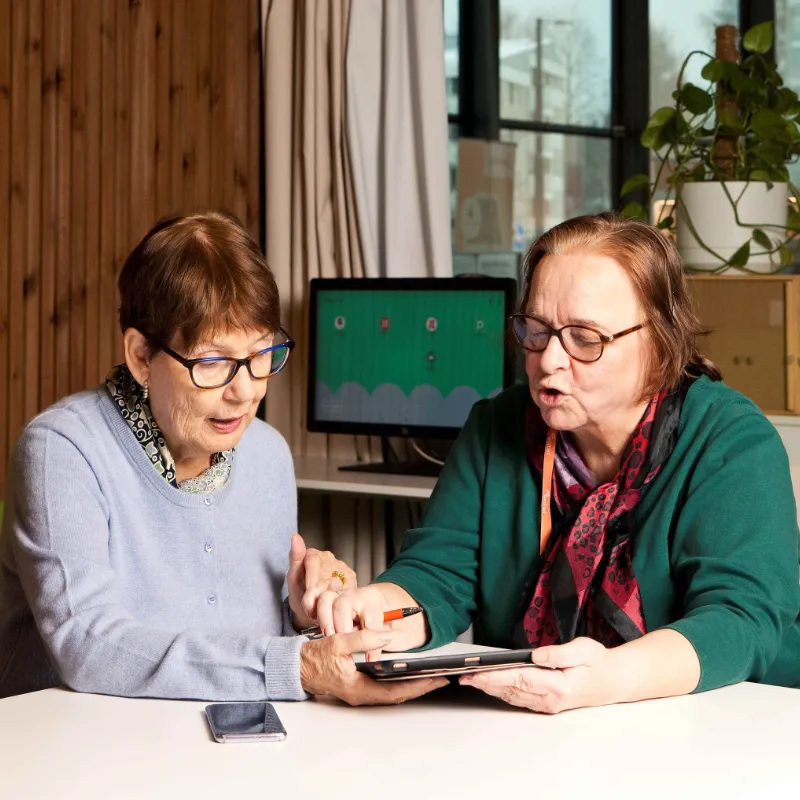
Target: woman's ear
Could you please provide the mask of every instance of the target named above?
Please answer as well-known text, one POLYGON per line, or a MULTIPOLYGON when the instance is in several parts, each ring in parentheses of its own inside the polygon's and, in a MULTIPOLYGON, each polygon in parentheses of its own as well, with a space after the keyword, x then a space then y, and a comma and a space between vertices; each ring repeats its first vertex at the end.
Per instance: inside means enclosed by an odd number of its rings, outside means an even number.
POLYGON ((134 328, 129 328, 124 332, 123 339, 126 363, 135 380, 143 387, 148 384, 150 376, 150 363, 151 350, 145 337, 141 332, 134 328))

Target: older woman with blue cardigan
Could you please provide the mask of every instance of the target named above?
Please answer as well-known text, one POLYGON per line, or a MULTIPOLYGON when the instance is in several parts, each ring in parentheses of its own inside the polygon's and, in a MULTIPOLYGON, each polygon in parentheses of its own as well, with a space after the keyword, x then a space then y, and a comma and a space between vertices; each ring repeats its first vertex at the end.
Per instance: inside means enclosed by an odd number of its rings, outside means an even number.
POLYGON ((0 697, 65 684, 75 690, 116 695, 225 700, 303 699, 313 692, 365 696, 376 702, 405 700, 439 685, 356 688, 367 678, 356 672, 350 653, 379 646, 375 632, 311 641, 295 632, 314 623, 317 596, 357 583, 354 573, 330 553, 308 550, 296 531, 296 495, 291 454, 280 434, 255 416, 269 379, 283 369, 295 343, 281 326, 278 288, 258 246, 235 218, 217 212, 165 219, 149 232, 128 258, 119 277, 125 362, 111 369, 103 386, 61 400, 28 424, 14 451, 0 558, 0 697))

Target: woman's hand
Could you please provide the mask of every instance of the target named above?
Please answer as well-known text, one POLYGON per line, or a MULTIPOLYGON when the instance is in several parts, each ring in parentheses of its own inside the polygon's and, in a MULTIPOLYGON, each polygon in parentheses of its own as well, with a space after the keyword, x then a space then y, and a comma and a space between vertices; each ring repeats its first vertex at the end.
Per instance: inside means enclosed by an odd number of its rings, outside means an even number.
POLYGON ((335 633, 348 633, 357 628, 376 630, 384 630, 383 613, 389 608, 379 585, 369 585, 362 588, 348 588, 342 591, 326 591, 319 596, 317 607, 317 617, 323 634, 329 636, 335 633))
POLYGON ((293 613, 295 626, 300 629, 314 625, 317 618, 317 600, 323 592, 339 593, 345 586, 349 588, 358 586, 355 572, 342 561, 338 560, 332 552, 307 549, 301 536, 295 532, 292 536, 289 567, 287 579, 290 607, 293 613), (344 581, 334 574, 338 572, 345 575, 344 581))
MULTIPOLYGON (((381 631, 385 629, 384 612, 389 610, 419 605, 413 597, 400 586, 389 583, 378 583, 355 589, 346 589, 340 592, 324 592, 319 598, 317 604, 317 616, 321 630, 327 637, 336 633, 350 633, 356 628, 381 631)), ((392 650, 409 650, 423 645, 429 638, 426 617, 424 613, 391 623, 392 650)), ((366 652, 367 660, 378 660, 382 647, 366 652)))
POLYGON ((459 681, 462 685, 473 686, 512 705, 530 709, 537 712, 554 714, 569 709, 610 704, 619 701, 614 689, 620 678, 614 667, 614 652, 593 639, 581 637, 565 645, 553 645, 535 649, 532 654, 532 663, 552 669, 541 669, 526 667, 491 671, 461 676, 459 681))
POLYGON ((351 633, 336 635, 303 643, 300 653, 301 682, 304 689, 311 694, 333 695, 351 705, 397 704, 415 698, 442 687, 449 683, 446 678, 419 679, 381 683, 356 670, 352 653, 379 650, 391 641, 392 635, 387 631, 376 631, 360 630, 351 633))

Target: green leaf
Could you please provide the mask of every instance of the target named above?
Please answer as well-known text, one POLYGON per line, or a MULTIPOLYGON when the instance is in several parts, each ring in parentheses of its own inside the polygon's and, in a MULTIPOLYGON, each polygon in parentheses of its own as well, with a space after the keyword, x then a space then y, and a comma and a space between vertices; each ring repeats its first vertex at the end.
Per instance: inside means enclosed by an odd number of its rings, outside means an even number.
POLYGON ((788 88, 784 87, 778 90, 775 101, 773 105, 773 110, 782 115, 788 114, 797 105, 798 99, 797 93, 788 88))
POLYGON ((712 98, 708 92, 691 83, 686 83, 680 91, 679 100, 689 112, 695 115, 701 115, 706 113, 712 106, 712 98))
POLYGON ((764 54, 770 50, 773 44, 773 21, 767 21, 754 26, 745 33, 742 39, 742 48, 748 52, 764 54))
POLYGON ((748 240, 732 255, 728 262, 729 266, 734 267, 742 267, 746 265, 749 259, 750 253, 750 241, 748 240))
POLYGON ((659 221, 657 224, 657 228, 662 229, 668 229, 673 227, 675 223, 674 217, 668 216, 659 221))
POLYGON ((771 141, 759 142, 754 141, 747 149, 747 156, 751 166, 754 169, 762 169, 767 170, 772 178, 776 177, 772 172, 789 160, 790 149, 779 143, 771 141))
POLYGON ((724 71, 719 61, 715 59, 712 59, 706 64, 701 71, 701 77, 704 79, 715 83, 723 77, 724 71))
POLYGON ((756 169, 750 172, 750 179, 753 181, 770 182, 772 179, 769 173, 765 170, 760 169, 756 169))
POLYGON ((643 205, 637 201, 631 201, 625 205, 621 211, 622 216, 636 219, 647 222, 647 213, 643 205))
POLYGON ((782 267, 788 267, 794 263, 794 255, 792 251, 786 245, 782 245, 779 247, 780 261, 782 267))
POLYGON ((663 136, 663 130, 665 126, 675 118, 676 110, 671 107, 662 107, 655 112, 649 120, 640 140, 642 145, 650 149, 657 150, 661 148, 665 142, 663 136))
POLYGON ((740 118, 738 112, 726 109, 718 114, 718 126, 728 128, 740 135, 742 135, 745 131, 740 118))
POLYGON ((650 183, 650 179, 648 175, 644 174, 636 174, 627 179, 624 183, 620 192, 620 196, 624 196, 633 191, 649 185, 650 183))
POLYGON ((761 91, 762 87, 761 83, 742 69, 737 64, 727 64, 726 75, 732 89, 739 94, 746 94, 757 93, 761 91))
POLYGON ((766 233, 762 230, 756 227, 753 231, 753 238, 757 244, 766 250, 772 250, 773 246, 772 242, 766 233))
POLYGON ((786 122, 781 115, 767 108, 759 108, 751 117, 749 125, 750 129, 761 139, 773 139, 779 141, 789 140, 786 122))
POLYGON ((797 123, 791 120, 787 120, 785 124, 785 130, 787 134, 790 141, 794 141, 800 138, 800 129, 798 129, 797 123))
POLYGON ((800 211, 794 211, 789 214, 787 221, 787 229, 794 232, 800 232, 800 211))

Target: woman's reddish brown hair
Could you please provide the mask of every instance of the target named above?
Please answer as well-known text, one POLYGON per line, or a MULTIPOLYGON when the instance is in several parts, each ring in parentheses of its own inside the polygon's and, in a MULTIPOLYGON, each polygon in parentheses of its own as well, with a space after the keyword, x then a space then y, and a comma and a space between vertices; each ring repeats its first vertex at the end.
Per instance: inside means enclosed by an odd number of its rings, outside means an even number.
POLYGON ((607 212, 596 215, 581 216, 564 222, 550 229, 533 242, 524 258, 525 278, 522 297, 523 309, 527 303, 533 276, 538 264, 548 255, 575 253, 589 253, 611 258, 623 267, 633 282, 648 324, 645 330, 652 344, 648 368, 648 377, 643 393, 646 398, 661 390, 675 388, 684 374, 704 374, 713 380, 722 380, 719 368, 700 353, 699 340, 710 332, 701 323, 693 307, 684 274, 682 260, 673 242, 658 229, 643 222, 607 212))
POLYGON ((262 330, 276 334, 280 327, 280 303, 276 282, 258 245, 236 217, 220 210, 164 218, 151 229, 127 258, 118 279, 120 295, 120 324, 123 331, 134 327, 144 335, 153 350, 170 344, 176 334, 180 334, 182 346, 189 351, 205 338, 226 330, 262 330))

